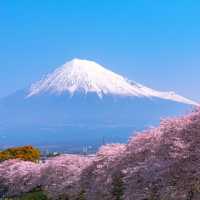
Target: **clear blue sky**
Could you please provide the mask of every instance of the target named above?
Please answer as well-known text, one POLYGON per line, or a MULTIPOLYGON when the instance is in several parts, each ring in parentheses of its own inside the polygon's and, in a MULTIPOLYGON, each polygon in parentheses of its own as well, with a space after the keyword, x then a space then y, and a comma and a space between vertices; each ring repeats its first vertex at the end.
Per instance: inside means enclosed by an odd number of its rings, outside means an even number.
POLYGON ((32 82, 39 79, 43 74, 51 71, 65 62, 75 57, 94 60, 108 67, 114 71, 122 74, 134 80, 156 89, 165 90, 174 90, 179 93, 186 96, 200 101, 200 12, 200 1, 196 0, 168 0, 164 1, 158 0, 5 0, 0 2, 0 98, 18 89, 26 87, 32 82))

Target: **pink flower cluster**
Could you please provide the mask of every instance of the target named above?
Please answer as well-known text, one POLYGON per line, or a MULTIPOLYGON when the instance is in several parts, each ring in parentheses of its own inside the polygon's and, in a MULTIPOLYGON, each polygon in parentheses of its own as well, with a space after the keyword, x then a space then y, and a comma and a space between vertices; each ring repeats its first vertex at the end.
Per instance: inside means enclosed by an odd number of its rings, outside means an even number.
POLYGON ((48 160, 44 163, 40 164, 16 160, 6 161, 0 164, 0 195, 14 196, 29 191, 38 186, 42 187, 52 199, 57 199, 63 197, 73 200, 77 199, 77 195, 83 190, 84 198, 88 200, 116 200, 116 183, 113 181, 122 179, 117 189, 124 192, 121 195, 123 200, 133 200, 156 199, 171 200, 200 199, 200 110, 197 110, 186 116, 178 118, 163 120, 159 127, 148 130, 137 134, 129 140, 128 144, 113 144, 102 146, 95 156, 65 155, 56 157, 48 160))

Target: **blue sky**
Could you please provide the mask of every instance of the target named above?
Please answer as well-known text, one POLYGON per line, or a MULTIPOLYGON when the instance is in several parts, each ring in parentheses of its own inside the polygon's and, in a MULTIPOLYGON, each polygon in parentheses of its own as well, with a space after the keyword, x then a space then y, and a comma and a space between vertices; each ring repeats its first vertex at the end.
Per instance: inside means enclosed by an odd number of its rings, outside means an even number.
POLYGON ((108 67, 112 70, 122 74, 134 80, 151 87, 162 90, 174 90, 181 94, 194 99, 200 101, 200 94, 199 90, 200 82, 200 16, 199 12, 200 8, 200 1, 194 0, 168 0, 166 1, 154 0, 55 0, 8 0, 4 1, 0 1, 0 98, 18 89, 26 87, 32 82, 37 80, 46 73, 51 71, 65 62, 75 57, 94 60, 108 67))

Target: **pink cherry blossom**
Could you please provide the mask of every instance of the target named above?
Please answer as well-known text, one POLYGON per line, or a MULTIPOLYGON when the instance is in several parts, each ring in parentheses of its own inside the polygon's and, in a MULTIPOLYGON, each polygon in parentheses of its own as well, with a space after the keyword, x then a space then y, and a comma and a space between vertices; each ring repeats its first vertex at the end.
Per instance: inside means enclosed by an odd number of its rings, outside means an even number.
POLYGON ((200 199, 200 109, 197 110, 185 116, 177 118, 162 120, 159 127, 153 128, 134 135, 127 144, 111 144, 102 146, 94 156, 68 155, 63 155, 47 160, 45 163, 41 164, 16 160, 11 160, 0 163, 0 197, 19 195, 40 186, 48 195, 51 199, 66 198, 72 200, 76 200, 81 191, 84 191, 85 200, 113 200, 117 199, 113 190, 115 183, 116 177, 120 178, 123 185, 122 190, 123 200, 140 200, 149 199, 178 200, 196 200, 200 199))

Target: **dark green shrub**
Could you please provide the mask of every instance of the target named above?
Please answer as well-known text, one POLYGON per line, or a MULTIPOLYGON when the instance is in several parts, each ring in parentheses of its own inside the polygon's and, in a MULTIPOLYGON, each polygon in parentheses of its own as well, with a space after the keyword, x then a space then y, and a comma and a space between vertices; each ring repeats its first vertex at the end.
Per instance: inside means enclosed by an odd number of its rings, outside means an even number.
POLYGON ((86 200, 85 195, 85 191, 83 190, 81 190, 76 199, 77 200, 86 200))
POLYGON ((120 172, 113 177, 112 190, 112 195, 114 199, 115 200, 123 200, 124 190, 123 174, 120 172))

